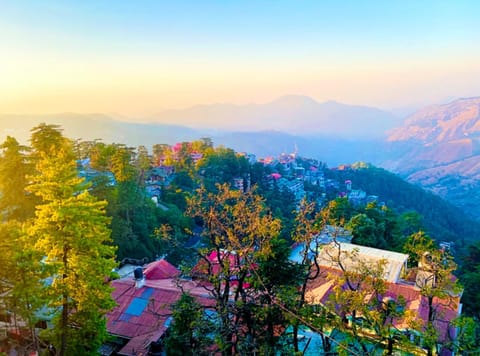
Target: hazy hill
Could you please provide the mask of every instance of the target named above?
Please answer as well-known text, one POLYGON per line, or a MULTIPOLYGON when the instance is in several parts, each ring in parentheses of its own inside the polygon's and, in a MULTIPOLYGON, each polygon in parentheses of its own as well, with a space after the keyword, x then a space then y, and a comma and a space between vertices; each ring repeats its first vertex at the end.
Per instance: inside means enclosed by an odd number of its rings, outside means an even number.
POLYGON ((430 106, 419 110, 406 119, 402 127, 392 130, 388 138, 389 141, 394 141, 417 140, 428 144, 432 144, 436 142, 454 141, 466 138, 474 138, 480 136, 480 122, 478 122, 480 106, 480 97, 472 98, 461 98, 446 104, 430 106))
POLYGON ((66 136, 75 139, 93 140, 100 138, 106 142, 112 142, 123 143, 133 146, 144 145, 150 148, 153 143, 167 143, 171 144, 181 141, 191 140, 199 138, 201 134, 195 130, 189 128, 176 125, 154 124, 146 124, 120 121, 108 116, 100 114, 84 114, 62 113, 53 115, 0 115, 0 140, 4 140, 7 135, 13 136, 23 143, 27 142, 30 136, 30 129, 42 122, 61 125, 66 136))
POLYGON ((420 185, 434 192, 455 204, 464 208, 466 214, 476 217, 480 217, 480 208, 476 202, 480 197, 480 142, 480 97, 459 99, 447 104, 431 106, 417 111, 405 121, 403 126, 391 131, 387 139, 390 144, 391 154, 389 159, 383 162, 382 166, 386 168, 400 173, 409 181, 420 185))
POLYGON ((339 138, 358 139, 367 139, 384 137, 385 131, 394 127, 398 122, 398 118, 392 114, 373 107, 348 105, 332 101, 320 103, 307 96, 290 95, 279 98, 269 103, 245 105, 219 104, 195 106, 188 109, 163 111, 151 118, 151 122, 173 123, 199 129, 211 128, 228 131, 257 131, 270 130, 281 131, 297 135, 332 135, 339 138))
POLYGON ((362 160, 373 163, 400 174, 409 181, 431 190, 454 204, 463 208, 466 214, 480 219, 480 207, 476 203, 480 196, 480 97, 459 99, 447 104, 431 106, 415 112, 397 129, 390 128, 398 120, 390 114, 374 108, 347 105, 334 102, 319 103, 310 98, 302 96, 286 96, 267 104, 238 106, 228 104, 197 106, 190 109, 164 112, 157 117, 159 122, 140 123, 101 114, 61 114, 44 116, 10 115, 0 115, 0 140, 10 134, 22 142, 26 142, 31 128, 41 122, 60 124, 68 137, 90 140, 100 138, 107 142, 120 142, 133 146, 144 145, 149 148, 156 143, 172 143, 197 139, 203 136, 210 136, 217 145, 222 144, 240 151, 254 153, 259 157, 272 156, 297 150, 299 155, 320 159, 330 166, 362 160), (380 137, 390 127, 387 139, 380 137))
POLYGON ((294 135, 277 131, 260 131, 258 132, 231 132, 213 135, 213 139, 216 144, 223 145, 235 149, 236 151, 253 153, 258 157, 277 156, 281 153, 291 153, 297 150, 298 154, 304 157, 308 157, 318 159, 326 163, 330 166, 334 166, 355 161, 367 160, 370 162, 378 162, 385 159, 384 150, 378 150, 379 145, 384 145, 381 140, 342 139, 330 137, 326 135, 308 136, 294 135))

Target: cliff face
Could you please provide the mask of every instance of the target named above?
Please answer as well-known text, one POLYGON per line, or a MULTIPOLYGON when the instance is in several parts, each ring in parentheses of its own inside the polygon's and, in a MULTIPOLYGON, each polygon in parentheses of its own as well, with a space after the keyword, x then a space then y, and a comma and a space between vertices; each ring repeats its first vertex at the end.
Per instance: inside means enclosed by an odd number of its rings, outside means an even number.
POLYGON ((392 151, 397 153, 395 157, 382 163, 384 167, 397 172, 406 177, 408 181, 418 184, 436 193, 453 203, 464 208, 466 214, 480 219, 480 208, 475 201, 480 198, 480 145, 480 97, 457 100, 448 104, 432 106, 419 110, 407 119, 402 126, 391 131, 387 139, 392 151))

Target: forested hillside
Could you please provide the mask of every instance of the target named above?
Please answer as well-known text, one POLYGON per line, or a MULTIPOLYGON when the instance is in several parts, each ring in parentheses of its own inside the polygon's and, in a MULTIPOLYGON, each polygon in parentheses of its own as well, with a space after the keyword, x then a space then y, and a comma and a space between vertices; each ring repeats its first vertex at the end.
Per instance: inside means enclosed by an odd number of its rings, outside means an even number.
POLYGON ((354 188, 363 190, 378 197, 390 207, 400 213, 411 211, 417 211, 422 217, 422 223, 426 230, 439 241, 444 240, 457 242, 460 247, 480 239, 480 223, 472 219, 460 208, 454 206, 436 195, 405 181, 398 176, 383 169, 366 164, 358 163, 341 170, 335 169, 326 171, 327 176, 342 182, 352 180, 354 188))
MULTIPOLYGON (((1 248, 6 262, 0 280, 2 306, 15 325, 26 325, 27 339, 39 351, 50 343, 61 354, 94 354, 106 339, 105 316, 113 306, 108 282, 117 276, 111 272, 115 264, 143 265, 152 260, 163 258, 180 269, 188 281, 199 280, 214 305, 215 321, 206 321, 198 305, 186 294, 173 306, 173 325, 163 342, 169 355, 176 349, 207 351, 210 346, 225 354, 300 352, 303 347, 301 334, 307 325, 320 336, 323 352, 388 353, 421 347, 430 354, 436 351, 474 349, 472 319, 450 318, 447 322, 449 328, 462 323, 464 345, 445 338, 432 301, 460 298, 461 285, 451 275, 458 268, 451 253, 474 239, 479 228, 447 203, 383 170, 361 164, 331 169, 319 161, 285 154, 276 158, 262 159, 224 147, 215 147, 210 138, 173 145, 155 144, 150 152, 143 146, 132 148, 122 144, 108 144, 101 141, 73 141, 63 136, 60 127, 42 124, 32 130, 30 147, 23 147, 11 136, 1 145, 0 166, 0 208, 3 219, 1 248), (343 268, 342 275, 332 275, 318 265, 321 248, 311 246, 326 231, 333 231, 332 242, 343 236, 356 245, 410 254, 411 271, 416 273, 426 252, 435 271, 435 285, 426 284, 414 290, 418 298, 430 301, 424 323, 413 323, 403 296, 386 301, 389 284, 383 279, 385 260, 372 265, 361 263, 355 250, 347 257, 358 262, 356 267, 343 268), (318 287, 317 283, 327 283, 332 289, 325 303, 313 306, 306 293, 318 287), (39 334, 35 326, 42 319, 39 310, 51 310, 53 327, 39 334), (407 331, 394 332, 394 318, 403 318, 408 325, 407 331), (357 328, 356 315, 362 315, 362 327, 373 331, 366 334, 357 328), (437 246, 443 240, 455 242, 451 250, 437 246), (299 262, 291 259, 294 248, 299 254, 299 262), (419 339, 409 337, 413 330, 419 339)), ((478 319, 479 311, 475 287, 479 279, 476 269, 480 261, 477 242, 464 250, 466 263, 457 273, 465 284, 464 299, 467 312, 478 319)), ((413 283, 407 275, 404 283, 413 283)))

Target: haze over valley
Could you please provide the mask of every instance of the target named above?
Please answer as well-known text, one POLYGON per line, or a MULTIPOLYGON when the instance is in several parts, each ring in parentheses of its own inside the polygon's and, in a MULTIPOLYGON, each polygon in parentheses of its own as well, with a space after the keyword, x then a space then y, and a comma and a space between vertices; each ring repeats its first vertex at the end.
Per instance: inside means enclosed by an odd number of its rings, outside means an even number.
POLYGON ((0 326, 0 355, 188 356, 197 355, 480 355, 480 54, 480 2, 476 0, 334 1, 227 1, 223 0, 137 1, 14 0, 0 2, 0 326))
POLYGON ((26 142, 31 127, 41 122, 60 124, 69 137, 86 140, 102 139, 106 142, 125 143, 132 146, 144 145, 150 148, 157 143, 171 144, 210 136, 215 144, 233 148, 238 151, 251 153, 260 157, 273 156, 296 151, 301 156, 319 159, 332 166, 360 161, 369 162, 397 173, 410 182, 420 185, 460 207, 464 208, 467 215, 480 219, 480 208, 476 206, 480 184, 480 97, 458 99, 446 104, 432 105, 422 108, 403 120, 386 111, 364 106, 355 106, 334 102, 319 103, 309 97, 290 95, 262 105, 200 105, 184 110, 164 111, 144 123, 123 117, 119 120, 107 115, 97 114, 19 115, 1 115, 2 135, 13 135, 26 142))

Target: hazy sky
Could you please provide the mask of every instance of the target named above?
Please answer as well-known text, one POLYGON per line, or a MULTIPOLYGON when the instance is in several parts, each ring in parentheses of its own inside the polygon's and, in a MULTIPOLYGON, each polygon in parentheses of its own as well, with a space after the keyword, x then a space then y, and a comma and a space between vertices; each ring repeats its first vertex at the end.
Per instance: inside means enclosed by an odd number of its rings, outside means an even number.
POLYGON ((165 109, 220 102, 238 103, 263 103, 287 94, 309 95, 319 101, 331 99, 347 103, 393 108, 444 101, 448 98, 480 95, 480 1, 437 0, 389 1, 320 1, 232 1, 228 0, 210 1, 119 1, 96 0, 68 1, 12 1, 0 0, 0 113, 111 112, 128 115, 146 115, 165 109))

